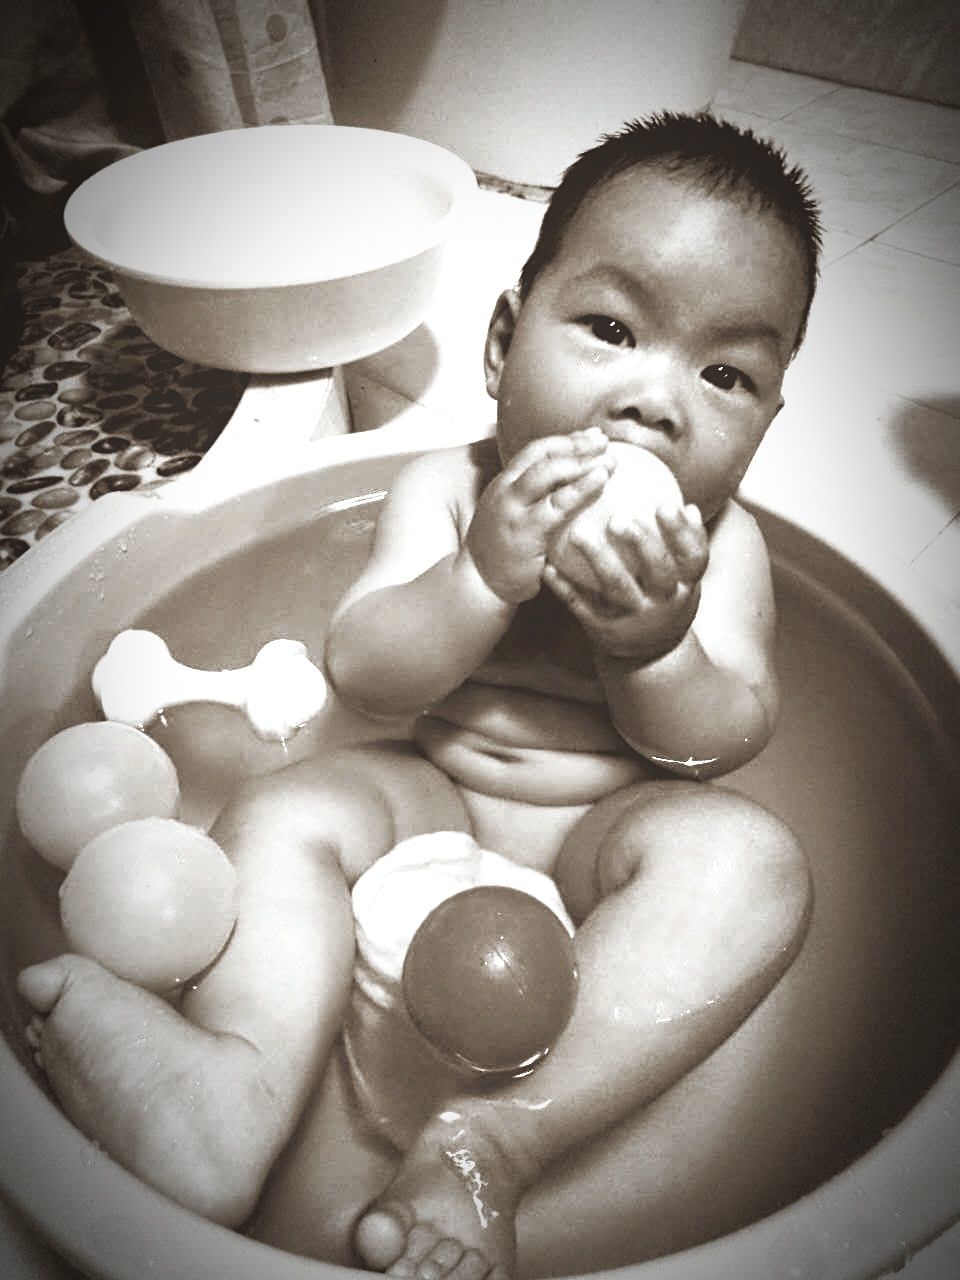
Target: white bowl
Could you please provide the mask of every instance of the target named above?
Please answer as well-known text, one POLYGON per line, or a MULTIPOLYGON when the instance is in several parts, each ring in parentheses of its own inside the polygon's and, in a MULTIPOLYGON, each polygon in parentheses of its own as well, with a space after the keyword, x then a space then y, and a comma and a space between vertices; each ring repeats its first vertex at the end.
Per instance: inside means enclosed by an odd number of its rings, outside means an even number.
POLYGON ((335 126, 277 125, 212 133, 165 144, 124 158, 87 179, 67 201, 64 225, 75 243, 114 271, 120 292, 138 325, 161 347, 198 363, 249 372, 282 373, 326 368, 368 356, 401 339, 420 323, 438 278, 443 242, 477 190, 473 172, 461 159, 433 143, 385 131, 335 126))

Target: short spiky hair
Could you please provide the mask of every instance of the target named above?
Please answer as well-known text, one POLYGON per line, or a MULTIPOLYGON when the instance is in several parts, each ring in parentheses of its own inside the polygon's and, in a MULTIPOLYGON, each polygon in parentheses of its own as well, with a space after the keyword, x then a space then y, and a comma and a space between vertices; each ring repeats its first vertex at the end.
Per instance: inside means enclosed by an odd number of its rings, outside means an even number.
POLYGON ((803 254, 806 272, 807 294, 795 346, 800 347, 818 278, 821 232, 819 213, 807 177, 797 166, 791 166, 777 146, 706 112, 691 114, 664 112, 627 123, 620 131, 604 136, 595 147, 583 153, 567 170, 547 206, 536 245, 522 271, 519 285, 522 298, 528 295, 539 273, 557 254, 565 232, 587 197, 609 180, 629 169, 645 167, 676 175, 704 191, 742 202, 746 207, 773 213, 794 236, 803 254))

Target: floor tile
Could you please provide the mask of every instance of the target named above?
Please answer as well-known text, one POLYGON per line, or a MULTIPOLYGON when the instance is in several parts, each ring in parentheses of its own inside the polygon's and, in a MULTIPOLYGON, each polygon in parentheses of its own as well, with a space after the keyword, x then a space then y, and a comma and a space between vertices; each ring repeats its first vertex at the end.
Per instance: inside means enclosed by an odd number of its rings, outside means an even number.
POLYGON ((876 235, 954 185, 960 178, 960 165, 909 154, 887 147, 832 133, 809 130, 787 120, 770 121, 743 111, 724 111, 723 116, 773 140, 784 149, 789 159, 807 172, 822 207, 826 227, 867 238, 876 235))
POLYGON ((821 270, 845 256, 865 242, 865 236, 824 226, 823 233, 821 255, 821 270))
POLYGON ((521 200, 495 192, 482 191, 473 217, 450 241, 442 283, 422 325, 404 341, 358 364, 361 372, 382 385, 445 414, 473 422, 490 421, 495 410, 484 385, 483 350, 488 323, 499 294, 516 283, 522 267, 533 246, 545 206, 539 202, 521 200))
MULTIPOLYGON (((929 544, 914 561, 914 567, 922 579, 956 605, 960 606, 960 517, 958 517, 929 544)), ((960 1232, 956 1243, 960 1247, 960 1232)))
POLYGON ((960 183, 886 230, 877 239, 877 243, 889 245, 960 266, 960 183))
POLYGON ((912 100, 859 88, 838 87, 833 91, 795 109, 788 116, 789 122, 804 128, 831 132, 924 156, 956 163, 960 162, 960 109, 912 100))
POLYGON ((799 520, 814 507, 831 512, 894 554, 902 563, 910 563, 934 540, 960 509, 960 427, 956 419, 879 390, 868 392, 848 383, 838 387, 828 379, 813 379, 808 369, 800 385, 787 386, 787 404, 769 432, 749 469, 745 490, 750 497, 771 504, 799 520))
POLYGON ((952 416, 960 416, 960 267, 884 245, 869 242, 825 269, 812 309, 807 340, 796 361, 798 370, 810 366, 816 375, 853 382, 868 390, 879 387, 952 416))
POLYGON ((357 364, 346 370, 346 386, 351 412, 351 430, 360 432, 373 430, 386 426, 408 425, 421 426, 432 432, 446 424, 448 420, 419 404, 363 375, 357 364))
POLYGON ((713 104, 715 111, 740 110, 772 119, 779 119, 836 89, 836 84, 817 78, 760 66, 731 58, 713 104))

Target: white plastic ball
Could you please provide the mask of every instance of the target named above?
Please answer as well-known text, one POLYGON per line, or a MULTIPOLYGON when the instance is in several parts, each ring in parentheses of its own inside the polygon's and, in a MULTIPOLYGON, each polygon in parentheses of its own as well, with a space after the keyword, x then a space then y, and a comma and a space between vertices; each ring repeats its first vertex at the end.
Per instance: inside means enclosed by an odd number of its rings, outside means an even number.
POLYGON ((579 511, 555 533, 548 548, 548 560, 565 576, 582 585, 592 586, 596 581, 580 546, 598 547, 608 536, 609 523, 613 517, 628 517, 655 528, 655 512, 660 505, 683 507, 683 498, 677 480, 666 464, 649 451, 625 442, 615 441, 607 446, 616 464, 604 487, 591 503, 579 511))
POLYGON ((29 759, 19 781, 16 798, 17 818, 25 839, 43 858, 64 870, 69 867, 80 849, 96 835, 118 824, 144 817, 172 818, 179 812, 180 792, 176 768, 167 753, 150 736, 128 725, 107 721, 96 721, 68 727, 47 740, 29 759))
POLYGON ((227 942, 236 920, 236 872, 220 846, 199 829, 173 819, 147 818, 124 823, 99 834, 79 852, 60 889, 61 921, 70 949, 96 960, 118 976, 151 990, 167 990, 191 978, 214 960, 227 942))

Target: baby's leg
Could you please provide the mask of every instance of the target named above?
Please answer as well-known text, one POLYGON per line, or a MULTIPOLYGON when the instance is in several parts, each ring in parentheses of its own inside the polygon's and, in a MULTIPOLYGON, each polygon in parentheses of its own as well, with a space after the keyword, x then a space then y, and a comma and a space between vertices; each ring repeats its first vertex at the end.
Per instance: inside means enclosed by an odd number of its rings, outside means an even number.
POLYGON ((575 828, 561 850, 556 875, 579 928, 575 939, 581 984, 573 1018, 550 1054, 532 1074, 495 1091, 458 1097, 432 1120, 404 1160, 395 1179, 358 1225, 357 1244, 368 1264, 398 1275, 473 1280, 495 1270, 510 1272, 514 1264, 514 1221, 520 1200, 552 1160, 602 1134, 674 1084, 737 1028, 788 967, 802 942, 810 907, 807 865, 790 832, 773 817, 741 797, 716 787, 677 781, 638 784, 599 803, 575 828))
POLYGON ((462 828, 467 824, 457 792, 443 775, 405 748, 386 743, 318 757, 250 784, 243 796, 230 805, 211 832, 233 860, 238 874, 238 925, 220 960, 183 997, 181 1015, 162 999, 116 979, 95 963, 68 954, 23 971, 19 991, 38 1014, 32 1033, 53 1090, 72 1121, 132 1172, 188 1207, 228 1225, 238 1225, 250 1213, 269 1168, 290 1135, 309 1090, 325 1064, 339 1028, 351 985, 354 944, 349 884, 399 839, 432 827, 462 828))

